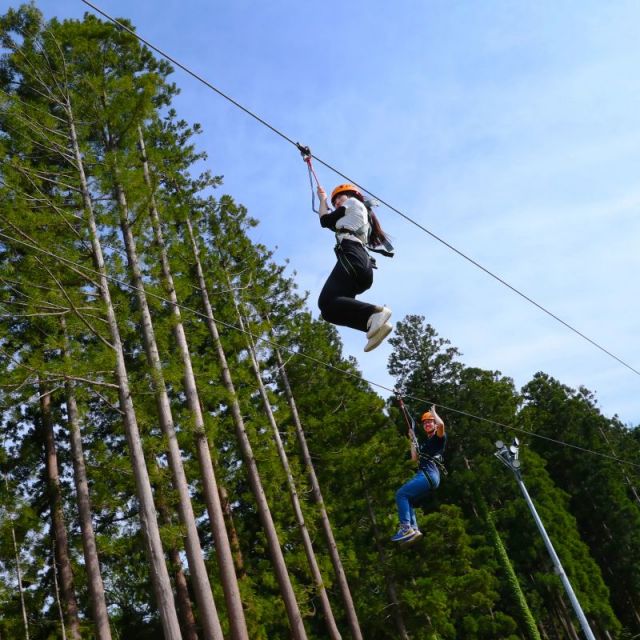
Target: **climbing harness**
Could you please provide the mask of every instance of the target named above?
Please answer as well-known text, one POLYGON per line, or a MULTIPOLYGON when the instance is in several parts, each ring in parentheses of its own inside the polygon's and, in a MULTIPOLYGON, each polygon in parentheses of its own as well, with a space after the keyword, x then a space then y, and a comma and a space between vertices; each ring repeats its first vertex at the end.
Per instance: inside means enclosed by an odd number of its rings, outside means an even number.
POLYGON ((373 222, 372 218, 373 208, 377 203, 369 199, 365 199, 364 204, 366 208, 368 217, 367 222, 353 232, 347 231, 355 236, 362 241, 367 250, 375 252, 390 258, 394 257, 394 246, 386 239, 382 240, 381 244, 373 245, 371 241, 373 222))
MULTIPOLYGON (((343 268, 352 278, 357 279, 358 273, 349 260, 347 256, 341 243, 337 241, 334 247, 334 251, 339 262, 343 268)), ((370 258, 373 264, 372 263, 373 268, 376 268, 374 260, 370 258)))
POLYGON ((435 465, 443 475, 449 475, 445 465, 443 455, 441 454, 437 454, 433 456, 426 454, 419 454, 421 460, 434 463, 435 465))
MULTIPOLYGON (((440 453, 433 456, 420 451, 420 447, 415 428, 415 422, 409 415, 402 399, 396 389, 395 393, 404 418, 408 428, 408 434, 419 458, 419 462, 431 462, 438 468, 442 475, 449 475, 444 462, 444 456, 440 453)), ((433 482, 426 472, 422 470, 423 473, 430 485, 433 489, 433 482)))
MULTIPOLYGON (((337 245, 341 244, 337 238, 338 233, 354 236, 369 251, 382 254, 387 257, 394 257, 394 248, 388 240, 384 239, 380 245, 371 245, 372 213, 373 207, 377 206, 377 202, 363 197, 363 203, 367 211, 367 221, 362 226, 355 230, 341 228, 336 230, 337 245)), ((315 179, 316 186, 320 186, 320 184, 312 164, 312 154, 309 147, 296 142, 296 146, 300 152, 304 161, 307 165, 312 202, 312 210, 316 213, 320 213, 315 204, 315 192, 313 183, 315 179)), ((332 199, 337 194, 347 191, 354 191, 361 195, 361 193, 355 185, 347 184, 341 184, 334 189, 331 195, 332 199)), ((377 268, 375 260, 371 258, 373 268, 377 268)), ((346 270, 351 273, 349 269, 346 270)))

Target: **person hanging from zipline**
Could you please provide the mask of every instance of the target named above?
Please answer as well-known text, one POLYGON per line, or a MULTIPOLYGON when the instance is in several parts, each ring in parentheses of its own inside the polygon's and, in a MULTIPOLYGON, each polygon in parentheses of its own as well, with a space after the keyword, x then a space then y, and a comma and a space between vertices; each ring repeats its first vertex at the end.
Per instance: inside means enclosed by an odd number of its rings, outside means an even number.
POLYGON ((440 470, 444 469, 443 456, 447 440, 444 423, 436 411, 435 405, 421 416, 421 428, 417 428, 414 421, 408 414, 403 402, 399 399, 400 406, 408 428, 408 435, 411 445, 411 459, 418 463, 418 472, 396 492, 396 502, 399 520, 399 528, 397 533, 390 539, 395 542, 405 543, 414 542, 421 538, 422 534, 418 527, 414 507, 423 502, 440 485, 440 470))
POLYGON ((388 307, 355 300, 356 295, 360 294, 372 287, 375 261, 369 254, 367 248, 392 258, 393 249, 370 204, 354 184, 340 184, 331 192, 331 204, 334 209, 330 212, 325 191, 319 183, 316 190, 320 200, 319 213, 321 227, 335 231, 336 239, 335 250, 337 261, 320 294, 318 304, 323 319, 335 325, 347 326, 365 332, 368 340, 364 348, 365 353, 373 350, 386 338, 393 328, 389 320, 392 313, 388 307))

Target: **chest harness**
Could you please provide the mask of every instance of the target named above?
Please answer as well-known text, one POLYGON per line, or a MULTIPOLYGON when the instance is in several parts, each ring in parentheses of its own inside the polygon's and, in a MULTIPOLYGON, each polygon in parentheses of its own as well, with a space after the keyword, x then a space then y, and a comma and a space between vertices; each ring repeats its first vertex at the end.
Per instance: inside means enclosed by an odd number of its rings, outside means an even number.
MULTIPOLYGON (((372 208, 379 203, 369 200, 365 200, 364 204, 367 210, 367 220, 357 230, 343 229, 336 229, 336 253, 341 261, 347 261, 343 254, 341 259, 340 241, 337 234, 344 234, 352 236, 363 245, 368 252, 372 251, 388 257, 393 257, 394 253, 394 248, 388 240, 383 240, 380 245, 371 245, 371 240, 372 218, 371 220, 372 208)), ((307 165, 312 198, 312 210, 316 213, 320 213, 315 204, 315 195, 313 181, 319 186, 319 182, 312 165, 312 155, 309 147, 296 142, 296 145, 301 154, 303 159, 307 165)), ((370 256, 373 268, 376 268, 375 259, 370 256)), ((346 271, 351 272, 352 268, 346 271)))
POLYGON ((402 398, 398 394, 397 398, 406 423, 408 428, 408 433, 414 448, 418 456, 420 470, 428 481, 431 489, 435 489, 433 481, 429 475, 423 468, 423 463, 433 463, 443 476, 448 474, 444 461, 443 452, 432 455, 426 453, 421 450, 421 446, 416 434, 415 428, 415 422, 408 414, 402 398))

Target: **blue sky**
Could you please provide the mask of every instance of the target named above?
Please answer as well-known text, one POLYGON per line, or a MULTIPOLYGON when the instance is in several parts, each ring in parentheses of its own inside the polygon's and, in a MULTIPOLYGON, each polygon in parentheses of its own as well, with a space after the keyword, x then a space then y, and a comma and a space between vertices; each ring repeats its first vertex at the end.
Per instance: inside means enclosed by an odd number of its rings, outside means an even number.
MULTIPOLYGON (((640 45, 637 37, 640 3, 580 1, 523 3, 500 1, 299 2, 275 0, 271 2, 145 1, 99 0, 96 4, 111 15, 131 18, 139 33, 293 139, 309 145, 315 154, 417 221, 635 368, 640 370, 640 345, 637 338, 640 217, 640 45)), ((583 385, 596 393, 602 412, 634 425, 640 424, 640 377, 594 347, 384 206, 378 213, 398 252, 393 260, 380 259, 373 288, 361 298, 392 307, 395 321, 410 313, 421 314, 462 352, 464 364, 500 371, 521 386, 540 370, 574 388, 583 385)), ((293 147, 178 69, 173 77, 182 91, 174 103, 181 117, 205 127, 198 143, 208 152, 211 171, 225 176, 224 189, 262 222, 253 237, 276 249, 276 260, 289 259, 301 290, 309 290, 312 307, 333 263, 333 236, 320 228, 312 212, 306 168, 293 147)), ((389 387, 394 384, 386 372, 389 345, 365 355, 363 334, 341 328, 346 353, 356 357, 366 378, 389 387)), ((78 18, 88 9, 80 0, 44 0, 36 3, 47 17, 78 18)), ((343 180, 316 163, 320 179, 328 190, 343 180)))

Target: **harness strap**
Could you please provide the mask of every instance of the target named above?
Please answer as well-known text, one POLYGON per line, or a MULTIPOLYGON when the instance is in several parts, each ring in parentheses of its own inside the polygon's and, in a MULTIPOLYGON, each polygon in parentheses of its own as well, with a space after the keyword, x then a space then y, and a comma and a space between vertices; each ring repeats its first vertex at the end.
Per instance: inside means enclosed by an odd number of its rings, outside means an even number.
POLYGON ((373 246, 369 243, 369 235, 367 232, 367 226, 370 230, 370 223, 368 220, 367 222, 354 231, 355 230, 343 229, 337 229, 336 232, 344 233, 352 235, 362 242, 362 243, 368 251, 372 251, 383 255, 387 257, 394 257, 394 246, 386 239, 382 241, 381 245, 373 246))
POLYGON ((300 143, 296 143, 297 148, 301 153, 303 159, 307 166, 312 199, 312 209, 315 213, 319 213, 319 211, 315 205, 315 193, 313 183, 314 178, 317 186, 320 186, 320 184, 312 164, 312 155, 309 147, 301 145, 300 143))
POLYGON ((432 479, 428 473, 423 469, 419 469, 424 476, 428 482, 431 490, 437 489, 436 488, 432 479))
POLYGON ((334 247, 334 251, 338 260, 348 274, 353 278, 357 278, 357 273, 355 269, 345 254, 340 242, 337 242, 336 246, 334 247))
POLYGON ((434 463, 439 470, 444 476, 448 473, 443 460, 442 454, 437 454, 434 456, 427 454, 419 454, 419 459, 434 463))
POLYGON ((407 411, 401 396, 399 394, 399 390, 396 389, 395 391, 399 405, 408 428, 411 432, 413 429, 413 422, 410 418, 407 411))
MULTIPOLYGON (((369 244, 368 239, 365 234, 366 229, 370 222, 367 222, 355 231, 349 230, 341 230, 341 233, 347 233, 358 238, 367 249, 390 258, 394 256, 394 246, 387 240, 382 241, 382 248, 379 246, 374 247, 369 244)), ((304 162, 306 163, 308 171, 312 202, 312 209, 315 213, 319 213, 319 209, 316 208, 315 201, 315 193, 313 181, 315 180, 316 186, 321 186, 312 164, 312 154, 309 146, 305 146, 297 142, 296 145, 302 156, 304 162)), ((368 212, 370 207, 367 207, 368 212)))
POLYGON ((364 225, 355 231, 350 229, 344 228, 336 228, 335 232, 337 237, 338 234, 344 234, 353 236, 359 240, 366 248, 366 242, 361 233, 359 233, 363 228, 364 230, 364 225))
POLYGON ((375 252, 391 258, 394 257, 394 248, 392 244, 387 240, 385 240, 381 243, 384 249, 377 247, 367 246, 368 249, 375 252))

